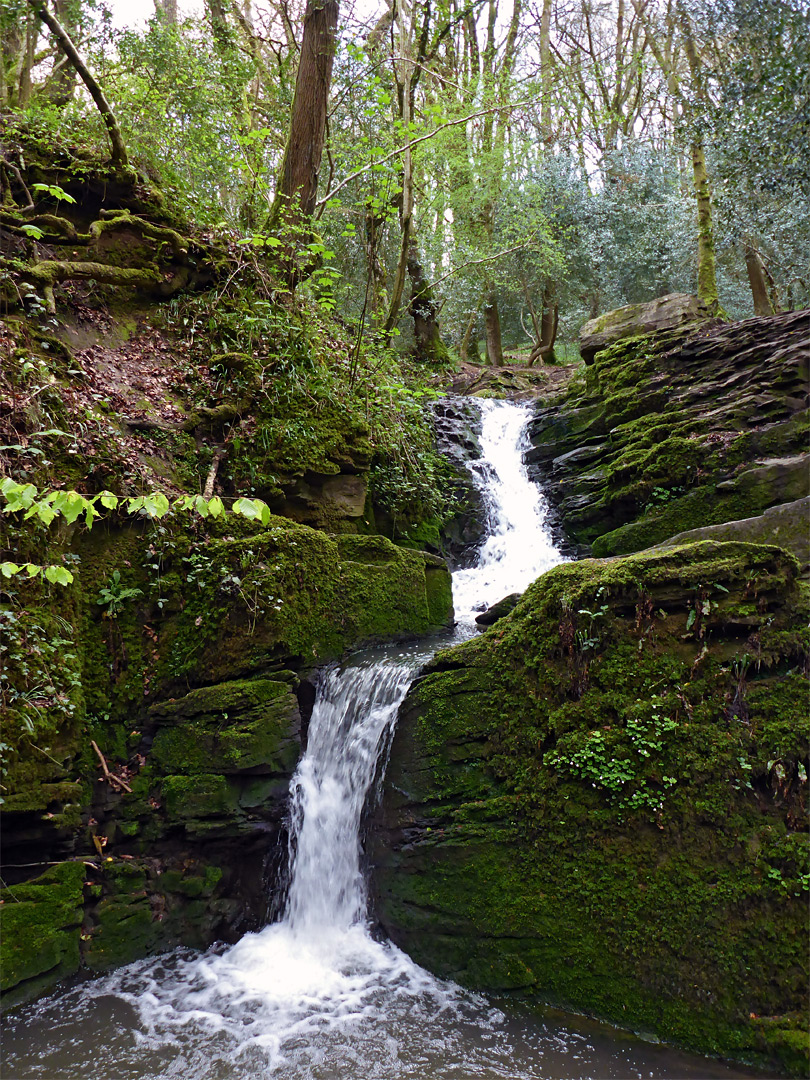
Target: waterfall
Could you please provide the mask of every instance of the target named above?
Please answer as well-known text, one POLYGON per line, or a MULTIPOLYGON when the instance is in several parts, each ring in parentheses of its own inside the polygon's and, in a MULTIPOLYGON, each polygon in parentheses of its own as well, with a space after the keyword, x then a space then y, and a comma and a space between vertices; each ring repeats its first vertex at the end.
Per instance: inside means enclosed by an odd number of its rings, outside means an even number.
POLYGON ((474 567, 453 574, 454 603, 460 622, 470 622, 475 615, 511 593, 524 591, 532 581, 563 559, 553 541, 547 521, 548 507, 542 492, 529 478, 523 458, 529 448, 528 429, 529 412, 526 405, 484 399, 480 404, 482 416, 480 441, 482 456, 468 466, 483 498, 487 514, 489 534, 480 551, 474 567))
MULTIPOLYGON (((592 1025, 588 1034, 513 1011, 509 1017, 483 998, 430 975, 389 942, 375 940, 370 929, 361 863, 360 820, 379 757, 412 677, 442 641, 380 649, 321 671, 305 752, 291 783, 290 880, 283 918, 229 947, 217 946, 200 955, 189 949, 143 960, 32 1006, 16 1039, 25 1049, 6 1059, 16 1078, 115 1080, 267 1080, 519 1080, 643 1076, 729 1076, 728 1072, 693 1071, 680 1057, 672 1072, 662 1071, 657 1048, 639 1048, 592 1025)), ((502 402, 481 402, 483 457, 469 465, 487 508, 490 532, 475 567, 453 575, 458 641, 473 634, 475 614, 511 592, 519 591, 562 558, 549 537, 544 499, 522 467, 529 407, 502 402)))
POLYGON ((393 718, 413 676, 412 663, 369 661, 346 669, 330 668, 319 682, 318 696, 309 729, 307 749, 291 785, 291 861, 293 869, 284 919, 294 933, 304 936, 342 932, 365 917, 366 908, 364 884, 360 869, 360 819, 365 799, 375 774, 381 739, 393 718))

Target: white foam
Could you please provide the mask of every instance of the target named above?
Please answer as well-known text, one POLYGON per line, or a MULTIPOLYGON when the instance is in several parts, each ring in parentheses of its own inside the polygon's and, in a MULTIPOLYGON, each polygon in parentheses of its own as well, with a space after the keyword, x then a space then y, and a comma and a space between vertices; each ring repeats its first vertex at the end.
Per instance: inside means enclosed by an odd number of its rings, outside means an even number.
POLYGON ((489 534, 479 553, 476 566, 453 574, 453 591, 456 616, 460 623, 472 623, 477 614, 511 593, 522 592, 540 575, 565 559, 554 544, 548 523, 548 506, 540 488, 529 479, 523 456, 529 445, 527 430, 530 415, 528 406, 514 403, 482 400, 482 430, 480 438, 482 457, 468 466, 483 497, 488 516, 489 534))

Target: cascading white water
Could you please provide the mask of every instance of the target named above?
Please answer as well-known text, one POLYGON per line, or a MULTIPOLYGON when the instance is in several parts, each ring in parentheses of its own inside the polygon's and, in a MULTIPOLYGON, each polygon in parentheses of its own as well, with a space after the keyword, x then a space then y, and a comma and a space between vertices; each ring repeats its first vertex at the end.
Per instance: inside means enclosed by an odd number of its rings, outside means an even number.
MULTIPOLYGON (((416 670, 430 657, 436 645, 390 648, 322 672, 304 754, 291 784, 291 879, 283 919, 225 949, 215 948, 200 956, 183 949, 167 957, 146 959, 32 1007, 5 1056, 16 1080, 154 1080, 169 1077, 185 1080, 376 1080, 541 1080, 639 1076, 732 1076, 727 1070, 698 1072, 681 1057, 678 1072, 654 1071, 656 1048, 630 1047, 593 1028, 587 1036, 567 1028, 506 1016, 482 998, 429 975, 392 944, 375 940, 370 932, 360 860, 360 819, 381 746, 416 670)), ((522 460, 529 409, 508 403, 482 402, 482 461, 472 466, 489 513, 491 532, 476 567, 453 575, 459 639, 471 634, 475 612, 524 587, 561 558, 547 531, 544 500, 527 478, 522 460)))
POLYGON ((360 819, 364 803, 375 773, 381 739, 413 676, 413 665, 390 660, 386 663, 369 663, 344 670, 332 669, 321 678, 308 736, 308 747, 291 785, 291 862, 293 869, 284 919, 292 931, 301 936, 341 933, 366 916, 364 882, 360 870, 360 819))
POLYGON ((480 551, 474 567, 453 574, 453 593, 457 616, 461 622, 470 622, 476 613, 484 610, 510 593, 523 592, 532 581, 563 559, 555 545, 547 523, 547 504, 541 491, 529 478, 522 456, 529 447, 527 428, 529 415, 526 405, 484 399, 480 404, 482 416, 481 458, 470 463, 469 467, 482 495, 487 512, 489 534, 480 551))

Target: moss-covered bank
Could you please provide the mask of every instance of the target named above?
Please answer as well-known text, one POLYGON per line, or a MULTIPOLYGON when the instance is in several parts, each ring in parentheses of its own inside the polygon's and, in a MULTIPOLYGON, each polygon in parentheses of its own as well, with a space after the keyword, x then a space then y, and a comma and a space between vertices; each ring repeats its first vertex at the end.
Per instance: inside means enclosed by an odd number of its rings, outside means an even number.
POLYGON ((286 797, 312 700, 311 669, 365 642, 430 634, 453 617, 449 574, 441 558, 395 546, 382 536, 332 535, 276 517, 265 528, 241 522, 102 527, 62 539, 77 578, 68 590, 36 581, 14 587, 13 603, 0 610, 4 641, 4 775, 2 988, 6 1005, 28 999, 80 966, 99 970, 181 943, 203 947, 216 938, 232 939, 265 921, 277 899, 272 888, 286 853, 286 797), (99 752, 113 777, 104 776, 99 752))
POLYGON ((374 846, 374 888, 380 920, 393 939, 427 967, 476 987, 520 992, 563 1007, 583 1011, 699 1051, 777 1067, 794 1076, 806 1076, 808 850, 805 817, 808 767, 806 594, 792 557, 777 548, 706 542, 604 562, 589 561, 559 566, 533 584, 513 612, 479 638, 439 654, 408 695, 395 736, 374 846))
POLYGON ((710 323, 700 329, 676 329, 619 340, 596 354, 581 383, 572 385, 564 401, 538 408, 532 427, 533 449, 528 456, 572 539, 597 556, 612 556, 640 550, 688 530, 761 515, 768 508, 810 495, 810 458, 807 453, 810 364, 806 311, 793 313, 730 324, 710 323))

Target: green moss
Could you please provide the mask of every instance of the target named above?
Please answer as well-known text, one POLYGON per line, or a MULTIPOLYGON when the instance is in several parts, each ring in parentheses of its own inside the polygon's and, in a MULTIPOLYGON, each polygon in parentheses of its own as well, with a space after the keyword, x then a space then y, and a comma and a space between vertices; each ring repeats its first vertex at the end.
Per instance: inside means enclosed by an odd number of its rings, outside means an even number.
POLYGON ((224 776, 215 774, 202 774, 189 777, 185 776, 168 776, 163 780, 161 788, 166 810, 170 818, 184 822, 194 819, 223 816, 233 812, 237 804, 237 793, 224 776))
POLYGON ((593 543, 593 554, 599 558, 632 553, 662 542, 679 533, 706 526, 758 515, 775 503, 772 492, 764 490, 728 493, 718 492, 714 486, 703 485, 672 499, 646 516, 596 538, 593 543))
POLYGON ((288 684, 271 680, 257 680, 221 684, 196 690, 182 698, 151 707, 150 716, 161 725, 154 738, 150 760, 153 765, 167 773, 209 773, 217 769, 227 773, 251 768, 288 775, 294 767, 298 755, 297 730, 299 721, 296 700, 288 684))
POLYGON ((479 988, 520 991, 568 1009, 582 1010, 696 1050, 796 1071, 798 1039, 780 1035, 769 1042, 750 1014, 777 1018, 798 1015, 807 1007, 806 906, 809 885, 807 837, 798 830, 807 773, 805 602, 795 562, 785 551, 753 545, 705 543, 644 553, 609 562, 586 561, 558 566, 533 584, 513 611, 484 635, 438 654, 403 706, 389 766, 384 812, 392 843, 375 848, 375 883, 384 924, 397 941, 433 970, 479 988), (406 849, 392 842, 404 833, 406 849))
POLYGON ((694 528, 760 514, 769 507, 807 494, 807 465, 798 458, 806 452, 807 410, 798 411, 803 383, 799 325, 775 319, 771 331, 741 323, 692 338, 684 329, 624 340, 597 354, 583 387, 572 386, 566 403, 545 411, 532 436, 543 459, 559 458, 552 479, 567 531, 580 543, 594 543, 594 553, 600 556, 630 553, 694 528), (754 355, 770 355, 769 368, 754 361, 754 355), (746 373, 745 394, 739 393, 743 367, 746 373), (568 456, 587 447, 588 454, 568 456))
POLYGON ((243 540, 212 541, 192 556, 201 568, 182 612, 171 615, 165 627, 158 678, 196 675, 206 681, 226 681, 279 663, 328 658, 365 641, 400 635, 428 634, 433 626, 428 608, 425 560, 420 553, 402 550, 383 537, 333 536, 277 518, 266 528, 243 540))
POLYGON ((0 890, 2 933, 0 947, 2 974, 3 1005, 12 1005, 28 1000, 53 981, 77 970, 79 966, 79 929, 82 918, 84 868, 81 862, 68 862, 54 866, 33 881, 0 890))
POLYGON ((158 949, 164 936, 160 922, 154 919, 148 898, 145 891, 140 895, 134 894, 125 898, 104 898, 95 909, 96 922, 84 951, 84 962, 90 970, 105 970, 120 966, 136 958, 148 955, 158 949))

